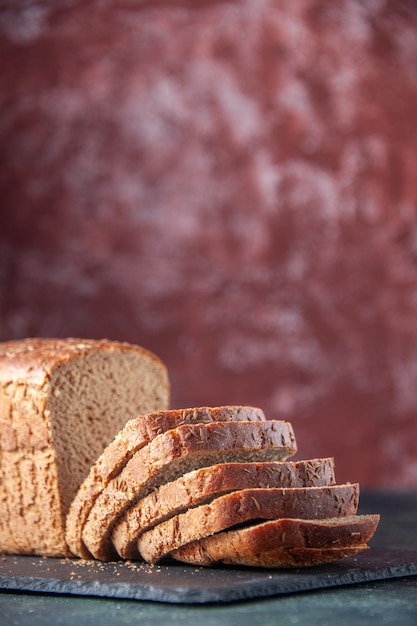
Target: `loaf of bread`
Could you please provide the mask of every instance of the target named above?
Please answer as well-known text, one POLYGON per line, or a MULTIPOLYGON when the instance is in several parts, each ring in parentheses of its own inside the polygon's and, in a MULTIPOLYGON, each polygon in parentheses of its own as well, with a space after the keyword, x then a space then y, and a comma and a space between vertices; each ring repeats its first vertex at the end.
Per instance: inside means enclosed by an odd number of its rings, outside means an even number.
POLYGON ((91 554, 85 546, 82 537, 82 533, 89 514, 97 498, 110 481, 116 477, 136 452, 152 441, 156 436, 185 424, 206 424, 214 422, 235 421, 244 421, 249 422, 262 421, 266 419, 262 410, 258 408, 242 406, 229 406, 225 407, 201 407, 189 409, 169 410, 156 412, 141 416, 129 421, 116 437, 105 449, 97 461, 91 468, 89 474, 82 484, 70 506, 66 521, 66 540, 71 552, 75 555, 86 558, 90 558, 91 554))
POLYGON ((352 516, 357 513, 359 490, 357 483, 324 487, 244 489, 216 498, 207 504, 188 509, 185 513, 174 516, 138 536, 138 551, 147 562, 156 563, 167 556, 173 551, 189 543, 217 533, 233 526, 261 519, 300 518, 305 520, 352 516))
POLYGON ((208 502, 216 497, 233 491, 250 488, 281 487, 305 487, 330 485, 335 483, 334 462, 332 458, 290 462, 277 462, 223 463, 202 468, 183 474, 177 479, 162 485, 133 505, 129 507, 113 531, 112 542, 119 556, 126 559, 134 559, 140 556, 137 549, 138 529, 142 532, 192 507, 208 502))
POLYGON ((124 343, 70 338, 66 339, 30 339, 0 344, 0 552, 7 553, 59 556, 68 555, 69 551, 65 538, 65 519, 71 504, 79 488, 103 450, 128 421, 140 415, 169 408, 170 387, 166 367, 155 355, 141 347, 124 343))
POLYGON ((259 407, 229 406, 169 409, 170 389, 167 369, 158 357, 143 348, 119 341, 72 339, 30 339, 0 344, 0 552, 105 559, 143 559, 152 564, 168 558, 194 565, 225 564, 270 567, 312 566, 351 556, 365 549, 377 526, 379 516, 357 516, 359 484, 336 484, 333 458, 287 461, 298 450, 291 423, 267 418, 259 407))
POLYGON ((379 515, 357 515, 325 519, 281 519, 255 524, 248 527, 225 531, 191 542, 171 553, 171 557, 177 560, 195 565, 213 566, 220 563, 225 564, 273 567, 285 567, 307 565, 314 565, 314 561, 327 562, 339 558, 347 550, 349 556, 365 549, 375 530, 379 521, 379 515))
POLYGON ((157 436, 147 446, 136 452, 120 473, 114 477, 96 499, 83 528, 82 535, 83 542, 93 557, 103 560, 112 560, 118 557, 111 540, 112 530, 127 509, 162 484, 174 480, 183 474, 194 469, 222 462, 237 462, 283 460, 294 454, 296 450, 295 438, 291 425, 287 422, 276 420, 254 422, 239 421, 233 422, 219 422, 208 424, 187 424, 157 436))

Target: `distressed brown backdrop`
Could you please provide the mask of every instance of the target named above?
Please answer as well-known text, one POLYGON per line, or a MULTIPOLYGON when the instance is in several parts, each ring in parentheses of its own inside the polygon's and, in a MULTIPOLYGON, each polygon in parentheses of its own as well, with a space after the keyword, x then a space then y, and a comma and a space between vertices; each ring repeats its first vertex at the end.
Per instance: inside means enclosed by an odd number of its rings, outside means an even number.
POLYGON ((207 1, 26 1, 3 1, 0 12, 0 340, 30 336, 106 337, 140 343, 160 354, 170 369, 173 407, 233 403, 261 405, 269 417, 289 419, 294 425, 301 457, 334 455, 338 480, 360 480, 362 487, 417 488, 417 8, 414 2, 377 0, 207 1))

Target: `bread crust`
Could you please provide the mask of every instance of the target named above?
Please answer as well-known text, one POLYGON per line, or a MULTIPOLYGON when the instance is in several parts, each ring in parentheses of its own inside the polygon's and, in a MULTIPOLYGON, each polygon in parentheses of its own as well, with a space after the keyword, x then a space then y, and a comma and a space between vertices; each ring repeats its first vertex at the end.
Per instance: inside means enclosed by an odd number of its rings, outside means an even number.
POLYGON ((89 354, 93 351, 97 352, 114 351, 114 350, 139 353, 146 356, 166 373, 166 366, 156 355, 143 347, 132 344, 104 339, 85 339, 71 337, 67 338, 30 338, 0 343, 0 384, 6 384, 13 381, 19 380, 27 384, 43 387, 48 381, 55 367, 85 354, 89 354))
POLYGON ((90 512, 82 533, 84 544, 94 558, 108 561, 118 557, 111 540, 111 532, 127 508, 164 483, 174 480, 185 472, 222 461, 228 462, 261 460, 284 460, 296 452, 296 444, 291 424, 276 419, 257 422, 217 422, 210 424, 187 424, 159 435, 143 448, 135 453, 119 475, 112 479, 96 500, 90 512))
POLYGON ((85 558, 90 558, 91 554, 83 542, 82 533, 89 514, 97 498, 110 482, 119 474, 135 453, 159 435, 185 424, 199 424, 223 421, 265 421, 265 416, 262 410, 256 407, 242 406, 223 406, 219 407, 202 407, 182 409, 174 409, 155 412, 130 420, 107 447, 92 468, 77 493, 70 507, 66 521, 66 540, 72 554, 85 558))
POLYGON ((138 529, 143 532, 177 514, 184 512, 190 507, 209 502, 214 498, 229 492, 246 488, 321 486, 335 484, 334 463, 333 458, 304 460, 296 462, 236 463, 223 463, 188 472, 174 481, 163 485, 127 509, 122 518, 114 529, 112 535, 112 542, 121 558, 134 559, 139 557, 137 546, 138 529))
MULTIPOLYGON (((265 563, 271 564, 283 559, 283 553, 297 549, 301 555, 301 550, 307 549, 306 555, 314 556, 314 565, 321 561, 315 553, 308 553, 309 548, 320 551, 351 549, 361 551, 371 539, 379 522, 380 515, 356 515, 343 518, 332 518, 324 520, 284 519, 270 521, 235 530, 225 531, 190 543, 171 553, 171 557, 180 561, 197 565, 211 566, 219 563, 230 564, 251 565, 265 563)), ((323 562, 328 558, 325 555, 323 562)))
POLYGON ((252 489, 244 489, 216 498, 207 504, 196 507, 173 517, 138 536, 138 550, 145 561, 155 564, 175 550, 188 543, 211 535, 236 525, 259 519, 299 518, 306 519, 322 519, 355 515, 358 507, 359 484, 345 484, 321 487, 252 489))

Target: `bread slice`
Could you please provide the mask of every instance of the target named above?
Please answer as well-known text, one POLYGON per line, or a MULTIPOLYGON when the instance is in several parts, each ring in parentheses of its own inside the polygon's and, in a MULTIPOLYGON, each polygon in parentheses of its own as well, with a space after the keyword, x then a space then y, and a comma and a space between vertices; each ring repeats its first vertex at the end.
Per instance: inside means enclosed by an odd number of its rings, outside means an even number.
MULTIPOLYGON (((248 566, 264 568, 286 569, 287 568, 303 568, 323 565, 332 562, 355 556, 355 555, 368 549, 366 544, 356 546, 337 548, 278 548, 269 552, 247 555, 244 559, 240 559, 238 555, 230 561, 226 562, 222 561, 225 565, 242 566, 248 566)), ((195 563, 192 558, 188 559, 187 557, 175 559, 193 565, 199 565, 198 558, 195 563)))
POLYGON ((132 457, 117 477, 113 478, 97 498, 90 512, 82 533, 83 542, 93 557, 104 560, 119 558, 111 541, 111 533, 126 509, 161 485, 176 479, 188 471, 222 462, 238 462, 284 460, 296 452, 295 438, 291 424, 276 419, 257 422, 218 422, 210 424, 187 424, 159 435, 132 457))
POLYGON ((141 555, 148 563, 156 563, 174 551, 192 541, 206 537, 236 525, 259 519, 297 518, 306 519, 324 519, 334 517, 344 517, 357 514, 359 487, 356 483, 323 487, 246 489, 219 497, 206 504, 190 509, 183 513, 172 517, 138 536, 138 547, 141 555))
POLYGON ((72 554, 88 559, 91 556, 82 539, 82 532, 91 509, 97 497, 112 479, 116 477, 134 454, 158 435, 185 424, 209 423, 224 421, 265 421, 265 416, 262 410, 256 407, 238 406, 224 406, 220 407, 203 407, 161 411, 143 415, 129 421, 116 437, 105 449, 97 461, 91 468, 89 473, 77 493, 70 507, 66 521, 66 540, 72 554))
POLYGON ((129 508, 113 530, 112 539, 113 544, 121 558, 130 559, 138 558, 137 540, 139 533, 147 530, 151 527, 191 507, 208 502, 216 497, 232 491, 248 488, 321 486, 335 484, 334 463, 333 458, 305 460, 296 462, 224 463, 198 469, 185 474, 177 479, 161 486, 129 508))
POLYGON ((348 549, 346 556, 359 552, 367 548, 367 544, 374 534, 379 521, 379 515, 355 515, 349 517, 318 520, 292 519, 279 519, 219 533, 190 543, 171 553, 171 557, 179 561, 197 565, 211 566, 219 563, 224 564, 276 567, 315 565, 329 561, 329 555, 340 559, 344 549, 348 549), (300 561, 301 554, 304 561, 300 561))
POLYGON ((128 420, 140 414, 169 408, 169 382, 166 367, 155 355, 141 347, 124 343, 70 338, 66 339, 29 339, 0 344, 0 551, 6 553, 63 556, 69 553, 65 539, 64 523, 71 502, 90 469, 103 450, 128 420))

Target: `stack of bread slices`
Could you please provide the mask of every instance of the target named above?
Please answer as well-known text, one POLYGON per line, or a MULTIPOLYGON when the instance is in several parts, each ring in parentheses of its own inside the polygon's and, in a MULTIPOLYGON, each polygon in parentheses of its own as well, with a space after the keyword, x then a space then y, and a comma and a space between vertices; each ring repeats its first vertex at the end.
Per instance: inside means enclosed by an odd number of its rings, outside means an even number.
POLYGON ((124 559, 156 563, 172 559, 196 565, 230 564, 269 567, 299 567, 321 564, 350 556, 366 549, 380 518, 376 515, 358 515, 359 484, 336 484, 333 458, 288 461, 298 451, 292 426, 285 420, 267 419, 261 409, 247 406, 204 407, 174 410, 169 408, 169 383, 165 365, 154 355, 138 346, 116 342, 73 339, 54 340, 36 339, 0 344, 0 553, 79 557, 106 561, 124 559))
MULTIPOLYGON (((306 566, 320 564, 353 555, 365 549, 378 523, 378 515, 357 515, 359 484, 336 484, 333 458, 287 461, 297 451, 292 425, 286 421, 267 419, 260 408, 231 406, 159 412, 137 418, 136 423, 141 424, 146 420, 155 434, 127 459, 119 443, 130 436, 122 430, 116 441, 106 449, 75 497, 67 518, 67 542, 73 554, 102 560, 129 559, 157 563, 168 558, 199 565, 220 563, 272 567, 306 566)), ((130 431, 134 426, 134 420, 126 427, 130 431)))

